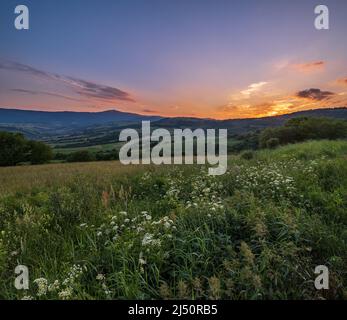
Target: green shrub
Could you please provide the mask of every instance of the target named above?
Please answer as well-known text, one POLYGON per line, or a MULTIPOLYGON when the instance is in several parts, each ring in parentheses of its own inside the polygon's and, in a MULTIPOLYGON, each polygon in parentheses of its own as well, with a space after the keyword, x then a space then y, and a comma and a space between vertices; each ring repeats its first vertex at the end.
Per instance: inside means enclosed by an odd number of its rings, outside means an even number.
POLYGON ((254 152, 252 151, 245 151, 241 153, 240 156, 241 158, 246 160, 250 160, 254 158, 254 152))
POLYGON ((280 142, 278 138, 271 138, 267 140, 266 143, 266 147, 270 149, 273 149, 279 146, 280 142))

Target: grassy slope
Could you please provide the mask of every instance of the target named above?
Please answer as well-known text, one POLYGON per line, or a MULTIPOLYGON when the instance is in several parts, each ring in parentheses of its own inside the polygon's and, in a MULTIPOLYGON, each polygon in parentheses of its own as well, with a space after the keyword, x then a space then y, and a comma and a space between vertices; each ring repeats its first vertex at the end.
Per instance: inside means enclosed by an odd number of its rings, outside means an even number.
POLYGON ((347 142, 339 141, 334 142, 322 141, 287 146, 271 151, 259 151, 251 161, 232 156, 227 174, 220 177, 207 177, 205 168, 195 166, 173 167, 123 167, 117 163, 62 164, 30 167, 0 168, 1 195, 0 202, 0 266, 1 270, 0 298, 21 298, 24 294, 13 289, 13 269, 19 263, 27 265, 30 271, 30 290, 26 294, 38 299, 55 298, 101 299, 114 298, 220 298, 244 299, 337 298, 346 297, 347 272, 347 142), (328 265, 330 272, 330 291, 318 291, 314 289, 314 267, 320 264, 328 265), (41 278, 41 294, 34 282, 35 278, 41 278), (44 294, 46 280, 51 289, 44 294))

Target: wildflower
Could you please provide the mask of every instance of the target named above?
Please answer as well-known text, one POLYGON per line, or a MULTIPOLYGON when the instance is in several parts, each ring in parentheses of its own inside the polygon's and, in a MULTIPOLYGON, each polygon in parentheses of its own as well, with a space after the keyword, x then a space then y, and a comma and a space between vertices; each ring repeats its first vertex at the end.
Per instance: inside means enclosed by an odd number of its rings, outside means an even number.
POLYGON ((220 298, 220 291, 221 293, 220 280, 216 277, 214 276, 208 279, 208 280, 210 292, 210 299, 215 300, 221 299, 220 298))
POLYGON ((69 299, 72 295, 72 289, 68 287, 68 288, 65 289, 58 293, 59 298, 65 300, 69 299))
POLYGON ((105 275, 103 274, 99 274, 96 276, 96 280, 101 281, 105 280, 105 275))
POLYGON ((108 192, 107 191, 103 191, 102 194, 102 203, 105 208, 108 208, 109 205, 109 201, 110 197, 108 192))
POLYGON ((169 299, 171 296, 171 291, 167 283, 165 282, 163 282, 160 286, 159 290, 160 296, 164 299, 169 299))
POLYGON ((55 280, 53 284, 51 284, 48 286, 48 290, 49 292, 53 292, 59 289, 60 285, 59 281, 57 280, 55 280))
POLYGON ((26 296, 24 296, 20 299, 23 300, 33 300, 34 298, 32 296, 28 295, 26 296))
POLYGON ((254 264, 254 255, 251 250, 249 246, 243 241, 242 240, 240 248, 240 252, 243 257, 248 264, 254 264))
POLYGON ((178 288, 178 294, 179 298, 184 299, 188 299, 189 295, 188 285, 182 280, 181 279, 178 283, 177 290, 178 288))
POLYGON ((37 296, 41 296, 46 295, 48 287, 48 283, 47 279, 43 278, 39 278, 34 280, 34 283, 37 284, 38 288, 37 296))
POLYGON ((165 228, 168 228, 166 229, 170 228, 171 224, 169 222, 165 222, 164 224, 165 228))
POLYGON ((202 297, 203 293, 203 288, 200 278, 195 277, 192 283, 195 293, 197 299, 198 298, 202 297))
POLYGON ((153 246, 160 246, 161 243, 159 239, 153 239, 154 235, 152 234, 146 233, 142 241, 142 246, 152 245, 153 246))

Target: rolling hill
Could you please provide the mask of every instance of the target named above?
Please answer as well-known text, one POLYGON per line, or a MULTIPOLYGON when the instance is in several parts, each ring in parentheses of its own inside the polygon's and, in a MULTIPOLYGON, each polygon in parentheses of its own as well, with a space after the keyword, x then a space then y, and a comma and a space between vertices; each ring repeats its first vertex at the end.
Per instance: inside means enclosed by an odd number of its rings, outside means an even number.
POLYGON ((115 110, 94 113, 88 112, 55 112, 33 111, 0 108, 0 131, 20 132, 31 139, 42 140, 58 147, 73 147, 90 146, 117 142, 119 133, 123 128, 140 128, 142 120, 152 120, 152 128, 165 128, 169 129, 180 128, 224 128, 228 129, 229 135, 238 135, 256 131, 269 127, 276 127, 284 124, 284 122, 291 118, 306 116, 309 117, 329 117, 347 120, 347 108, 337 108, 319 109, 297 112, 289 114, 271 117, 247 119, 238 119, 220 120, 196 118, 187 118, 181 117, 165 118, 157 116, 146 116, 133 113, 127 113, 115 110))

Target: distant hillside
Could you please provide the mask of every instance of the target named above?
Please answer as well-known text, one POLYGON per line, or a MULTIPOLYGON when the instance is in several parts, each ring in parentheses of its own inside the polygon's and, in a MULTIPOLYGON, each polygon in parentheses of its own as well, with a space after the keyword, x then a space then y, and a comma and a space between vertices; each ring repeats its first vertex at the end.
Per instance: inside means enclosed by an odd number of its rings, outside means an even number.
POLYGON ((101 124, 116 121, 122 122, 125 121, 140 121, 144 119, 149 120, 156 120, 161 118, 157 116, 145 116, 137 114, 124 112, 113 110, 91 113, 93 112, 56 112, 34 111, 28 110, 6 109, 0 108, 0 124, 50 124, 62 126, 74 125, 77 126, 84 126, 94 124, 101 124))
POLYGON ((180 128, 223 128, 228 129, 229 135, 239 135, 264 129, 268 127, 273 127, 283 125, 285 121, 291 118, 303 116, 325 117, 329 117, 347 120, 347 108, 332 108, 330 109, 321 109, 298 112, 290 114, 272 117, 249 119, 239 119, 221 120, 175 117, 177 118, 163 118, 156 116, 145 116, 137 114, 123 112, 114 110, 96 113, 80 112, 53 112, 31 111, 8 109, 0 109, 0 131, 20 132, 29 138, 38 140, 42 140, 56 146, 71 146, 75 147, 99 145, 117 142, 120 130, 124 128, 140 128, 142 120, 152 120, 152 128, 165 128, 169 129, 180 128))

